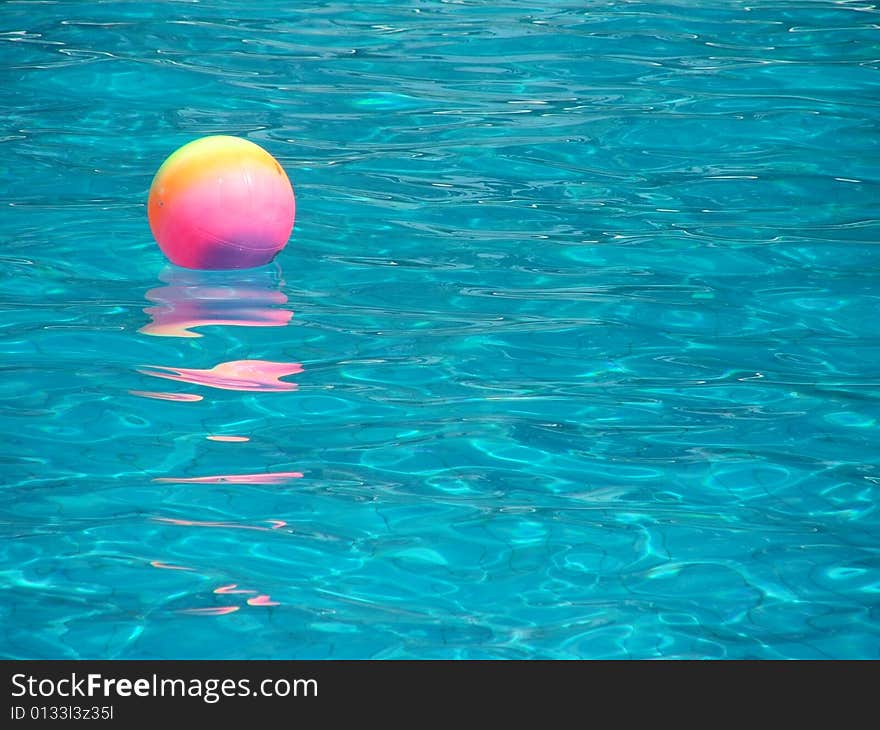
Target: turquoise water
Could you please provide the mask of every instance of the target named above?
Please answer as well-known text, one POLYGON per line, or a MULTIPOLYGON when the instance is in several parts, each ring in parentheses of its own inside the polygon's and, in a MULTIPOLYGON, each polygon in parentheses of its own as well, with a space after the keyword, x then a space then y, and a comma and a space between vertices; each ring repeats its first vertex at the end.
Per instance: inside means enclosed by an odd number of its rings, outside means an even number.
POLYGON ((880 448, 880 263, 877 204, 880 194, 880 12, 866 1, 780 0, 693 2, 448 2, 204 2, 7 2, 0 5, 0 243, 2 320, 0 544, 0 656, 18 658, 880 658, 880 448), (144 204, 153 173, 177 145, 213 133, 240 135, 261 144, 282 162, 297 190, 298 216, 292 241, 272 265, 239 273, 188 272, 168 265, 150 236, 144 204))

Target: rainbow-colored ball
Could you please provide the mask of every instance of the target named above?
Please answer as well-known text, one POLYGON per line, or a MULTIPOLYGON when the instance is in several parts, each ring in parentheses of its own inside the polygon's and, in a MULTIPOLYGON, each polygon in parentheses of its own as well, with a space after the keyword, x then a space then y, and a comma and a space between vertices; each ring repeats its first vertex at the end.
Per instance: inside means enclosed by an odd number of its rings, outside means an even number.
POLYGON ((267 264, 285 247, 292 232, 295 216, 295 199, 292 186, 284 170, 274 157, 258 145, 245 139, 229 136, 211 136, 198 139, 181 147, 166 159, 154 177, 148 198, 148 217, 151 230, 162 251, 173 264, 190 269, 245 269, 267 264))

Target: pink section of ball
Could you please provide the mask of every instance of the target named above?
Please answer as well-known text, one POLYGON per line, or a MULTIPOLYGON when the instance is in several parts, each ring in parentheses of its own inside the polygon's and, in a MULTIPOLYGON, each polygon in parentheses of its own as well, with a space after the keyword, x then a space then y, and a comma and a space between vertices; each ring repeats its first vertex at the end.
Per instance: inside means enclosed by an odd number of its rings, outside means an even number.
POLYGON ((251 268, 269 263, 286 243, 291 233, 295 211, 294 198, 283 187, 260 171, 244 169, 234 171, 196 183, 182 192, 172 201, 160 241, 160 247, 173 263, 188 268, 209 269, 251 268))

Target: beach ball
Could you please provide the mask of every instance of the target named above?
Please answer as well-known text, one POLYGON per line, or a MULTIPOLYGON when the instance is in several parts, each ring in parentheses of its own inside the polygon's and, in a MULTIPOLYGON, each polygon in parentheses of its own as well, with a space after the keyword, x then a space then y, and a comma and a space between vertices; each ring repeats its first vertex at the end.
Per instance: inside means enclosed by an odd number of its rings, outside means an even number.
POLYGON ((179 148, 165 160, 154 177, 148 197, 148 217, 151 230, 161 250, 173 264, 190 269, 244 269, 268 264, 287 243, 293 229, 295 214, 295 199, 292 186, 284 170, 274 157, 257 144, 241 138, 229 136, 208 136, 193 141, 179 148))

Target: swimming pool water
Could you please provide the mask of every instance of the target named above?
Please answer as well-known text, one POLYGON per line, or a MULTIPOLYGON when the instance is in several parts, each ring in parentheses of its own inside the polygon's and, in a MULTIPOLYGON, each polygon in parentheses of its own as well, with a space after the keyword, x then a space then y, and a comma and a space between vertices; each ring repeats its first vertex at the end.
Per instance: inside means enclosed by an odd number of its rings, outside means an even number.
POLYGON ((880 294, 878 9, 863 0, 566 1, 205 2, 8 2, 0 6, 0 241, 2 321, 0 544, 0 656, 11 658, 876 658, 880 655, 880 448, 880 294), (298 217, 292 241, 271 266, 245 272, 191 272, 167 265, 150 235, 144 205, 153 173, 172 150, 198 136, 220 133, 250 138, 279 158, 297 189, 298 217))

